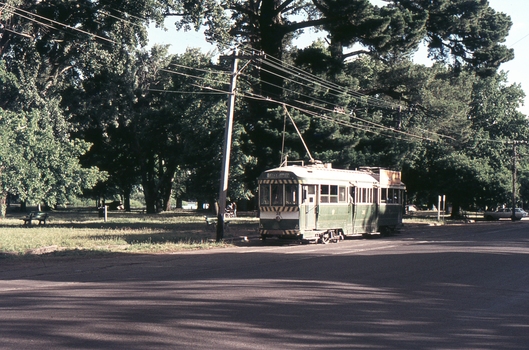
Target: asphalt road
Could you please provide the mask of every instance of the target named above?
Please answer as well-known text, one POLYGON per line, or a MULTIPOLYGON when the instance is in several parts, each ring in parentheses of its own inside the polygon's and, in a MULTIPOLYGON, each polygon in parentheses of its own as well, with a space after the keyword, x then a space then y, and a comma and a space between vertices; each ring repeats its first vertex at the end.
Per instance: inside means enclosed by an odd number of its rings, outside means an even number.
POLYGON ((0 349, 508 349, 529 349, 529 221, 513 222, 507 221, 441 227, 411 227, 392 237, 347 240, 338 244, 318 245, 291 245, 246 243, 236 248, 181 253, 170 255, 93 257, 89 258, 46 258, 24 263, 0 260, 0 349))

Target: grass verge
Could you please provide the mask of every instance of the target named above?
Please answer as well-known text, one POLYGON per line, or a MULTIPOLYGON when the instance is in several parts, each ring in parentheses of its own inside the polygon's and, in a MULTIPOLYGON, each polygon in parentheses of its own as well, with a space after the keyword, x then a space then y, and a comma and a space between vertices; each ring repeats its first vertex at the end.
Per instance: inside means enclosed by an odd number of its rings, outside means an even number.
POLYGON ((257 233, 257 218, 241 218, 231 219, 229 226, 225 229, 224 242, 215 243, 216 234, 214 225, 207 226, 203 216, 193 212, 176 212, 147 215, 137 212, 109 212, 107 222, 98 217, 97 211, 86 209, 72 209, 51 212, 47 225, 35 225, 24 228, 21 213, 12 213, 0 221, 0 258, 15 258, 48 255, 86 255, 118 253, 168 253, 186 250, 208 249, 231 246, 233 241, 257 233))

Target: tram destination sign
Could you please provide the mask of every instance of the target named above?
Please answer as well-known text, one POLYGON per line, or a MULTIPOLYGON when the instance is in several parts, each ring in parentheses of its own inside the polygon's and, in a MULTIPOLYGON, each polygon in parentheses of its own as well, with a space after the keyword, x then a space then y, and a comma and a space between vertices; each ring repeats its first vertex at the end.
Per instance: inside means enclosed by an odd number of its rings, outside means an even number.
POLYGON ((401 172, 397 171, 394 171, 382 169, 380 171, 380 182, 382 185, 399 186, 403 186, 401 179, 401 172))
POLYGON ((266 173, 267 180, 268 179, 289 179, 293 177, 293 174, 288 172, 268 172, 270 173, 266 173))

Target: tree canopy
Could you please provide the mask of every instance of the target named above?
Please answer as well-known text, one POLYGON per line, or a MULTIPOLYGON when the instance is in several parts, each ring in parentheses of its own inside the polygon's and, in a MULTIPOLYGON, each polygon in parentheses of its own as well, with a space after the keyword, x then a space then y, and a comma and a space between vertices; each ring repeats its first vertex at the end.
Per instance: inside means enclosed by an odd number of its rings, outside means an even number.
MULTIPOLYGON (((98 180, 103 178, 104 174, 100 173, 96 167, 85 168, 80 165, 79 157, 89 150, 90 145, 86 141, 70 139, 68 134, 63 134, 55 127, 57 117, 51 113, 52 108, 47 109, 14 112, 0 108, 0 142, 2 146, 0 150, 0 215, 4 217, 6 208, 6 201, 8 194, 17 195, 20 200, 53 205, 66 202, 71 198, 81 194, 83 189, 93 187, 98 180)), ((0 81, 5 89, 9 85, 17 86, 15 78, 4 70, 4 65, 0 61, 0 81)), ((56 101, 51 100, 48 104, 53 105, 56 101)))
MULTIPOLYGON (((1 135, 5 149, 1 155, 3 196, 10 192, 24 199, 57 203, 88 186, 97 197, 120 195, 129 209, 130 194, 137 187, 143 191, 148 212, 170 209, 171 196, 186 197, 212 203, 217 198, 218 178, 231 58, 224 54, 218 58, 192 49, 181 55, 170 55, 164 47, 145 48, 147 24, 153 21, 161 26, 165 17, 174 17, 177 30, 205 29, 206 38, 222 50, 237 42, 243 65, 238 77, 235 131, 229 196, 231 200, 250 200, 255 195, 257 175, 262 171, 279 163, 286 154, 292 159, 309 157, 299 135, 307 142, 313 157, 346 169, 369 165, 403 170, 411 201, 430 202, 439 194, 446 194, 455 207, 489 206, 507 201, 512 187, 508 185, 512 162, 511 146, 517 141, 521 148, 529 136, 527 118, 516 110, 524 96, 520 85, 508 85, 505 74, 498 68, 513 57, 513 50, 503 45, 512 24, 509 17, 492 9, 486 0, 386 0, 384 6, 375 6, 368 0, 266 0, 254 1, 176 0, 124 1, 7 0, 1 3, 0 55, 1 135), (294 39, 307 29, 318 31, 324 36, 307 48, 296 48, 294 39), (434 64, 429 67, 415 63, 411 56, 421 45, 425 45, 434 64), (17 170, 24 180, 8 177, 10 167, 17 170), (107 172, 105 180, 95 169, 107 172)), ((521 170, 528 167, 524 159, 517 159, 521 170)), ((528 183, 522 170, 520 183, 528 183)))

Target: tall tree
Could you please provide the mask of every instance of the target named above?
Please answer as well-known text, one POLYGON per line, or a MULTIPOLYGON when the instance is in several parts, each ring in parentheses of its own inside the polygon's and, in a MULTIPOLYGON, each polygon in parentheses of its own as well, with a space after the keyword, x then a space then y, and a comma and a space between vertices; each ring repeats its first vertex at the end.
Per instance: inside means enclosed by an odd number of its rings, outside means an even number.
MULTIPOLYGON (((437 145, 427 145, 406 160, 404 166, 404 176, 408 182, 409 193, 421 201, 434 202, 437 195, 445 194, 454 207, 453 215, 459 214, 459 208, 493 207, 497 205, 510 203, 512 196, 512 165, 513 159, 512 148, 513 142, 527 141, 529 126, 526 117, 517 110, 523 99, 524 93, 518 85, 508 85, 504 72, 492 76, 475 79, 471 88, 466 90, 472 93, 465 116, 466 131, 452 134, 454 138, 437 145)), ((526 167, 526 162, 519 159, 519 165, 522 169, 526 167)))
MULTIPOLYGON (((505 47, 504 42, 511 24, 509 17, 492 9, 486 0, 444 0, 432 2, 425 0, 388 0, 386 6, 379 7, 366 0, 272 0, 250 1, 233 0, 222 2, 210 0, 178 0, 168 14, 178 16, 177 29, 206 26, 207 39, 224 47, 234 41, 265 53, 265 58, 257 59, 262 65, 261 69, 255 71, 258 78, 252 85, 252 93, 280 101, 287 101, 287 95, 284 68, 281 63, 269 64, 266 58, 270 57, 280 60, 288 60, 288 51, 294 38, 304 30, 313 29, 326 33, 326 45, 317 50, 312 49, 305 52, 305 61, 324 70, 321 74, 325 79, 339 83, 345 82, 352 92, 356 87, 354 81, 348 82, 343 72, 351 73, 351 81, 361 77, 347 68, 352 65, 345 61, 353 57, 366 56, 386 64, 399 65, 401 61, 409 59, 422 42, 426 42, 432 59, 452 66, 462 72, 464 67, 470 67, 479 73, 485 75, 494 73, 501 63, 512 59, 513 51, 505 47)), ((276 110, 276 105, 265 102, 250 102, 249 113, 242 116, 247 135, 246 152, 258 159, 259 163, 247 170, 248 181, 278 158, 283 117, 281 109, 276 110)), ((365 86, 361 92, 366 95, 394 99, 394 105, 402 104, 405 111, 409 109, 402 91, 413 86, 406 86, 406 81, 392 77, 393 83, 377 86, 365 86)), ((335 134, 335 128, 328 128, 324 122, 318 127, 315 122, 306 130, 315 137, 312 141, 328 139, 320 144, 330 147, 334 142, 329 142, 328 138, 335 134)), ((380 112, 359 109, 357 114, 362 113, 374 122, 380 118, 380 112)), ((328 150, 320 156, 332 158, 337 156, 328 150)), ((394 119, 400 117, 395 113, 384 113, 394 119)), ((443 122, 442 113, 434 120, 443 122)), ((334 137, 343 141, 345 137, 334 137)), ((343 164, 351 164, 346 159, 343 164)))
POLYGON ((46 112, 34 110, 27 112, 14 113, 0 109, 0 141, 2 145, 0 152, 0 215, 5 216, 7 194, 17 195, 22 201, 52 205, 66 203, 75 196, 81 194, 83 189, 93 187, 98 180, 102 179, 104 174, 100 173, 96 167, 83 168, 79 162, 79 157, 89 149, 89 144, 79 140, 71 141, 66 137, 57 136, 50 122, 52 118, 46 112))
MULTIPOLYGON (((291 39, 306 29, 313 28, 327 33, 334 57, 344 60, 348 56, 368 53, 376 57, 383 57, 388 54, 401 56, 413 52, 423 40, 427 41, 432 58, 440 60, 453 59, 457 65, 463 62, 482 69, 496 69, 500 64, 513 58, 513 51, 503 45, 511 24, 509 17, 492 9, 486 0, 444 0, 432 2, 428 0, 387 0, 388 5, 381 7, 375 6, 368 0, 274 0, 248 1, 234 0, 222 2, 211 0, 178 0, 168 15, 180 16, 180 20, 176 22, 178 28, 200 27, 205 24, 207 39, 224 47, 234 40, 239 41, 276 58, 281 59, 291 39), (344 54, 342 50, 354 48, 357 43, 365 48, 344 54)), ((271 75, 262 80, 271 84, 278 81, 271 75)))

